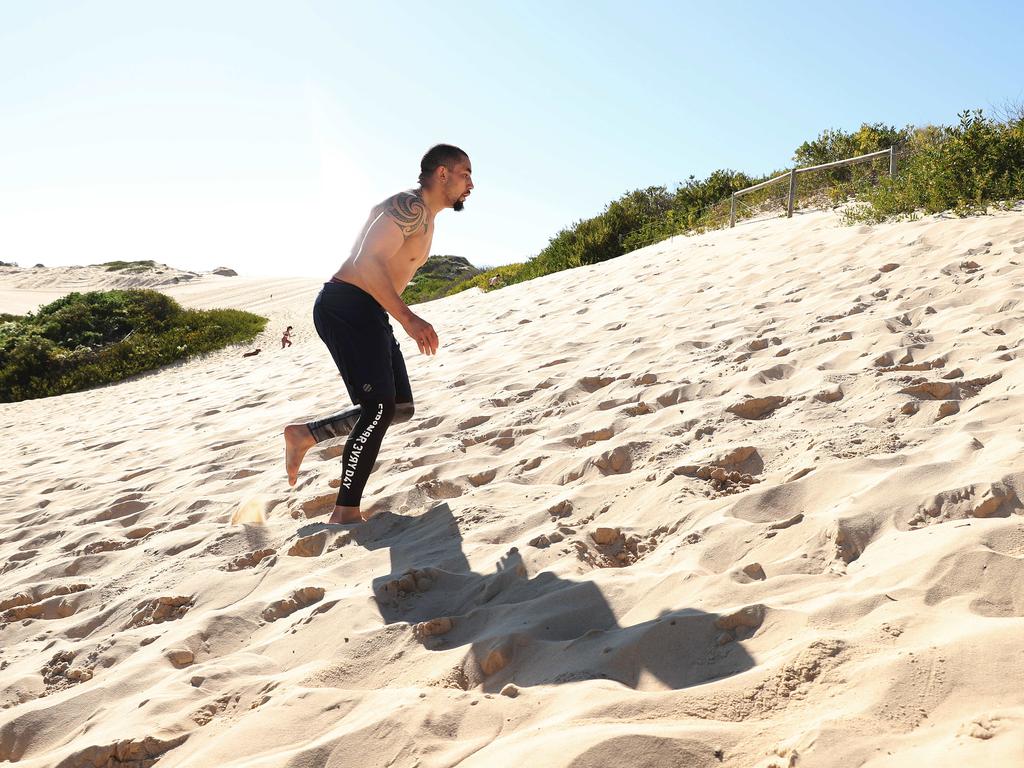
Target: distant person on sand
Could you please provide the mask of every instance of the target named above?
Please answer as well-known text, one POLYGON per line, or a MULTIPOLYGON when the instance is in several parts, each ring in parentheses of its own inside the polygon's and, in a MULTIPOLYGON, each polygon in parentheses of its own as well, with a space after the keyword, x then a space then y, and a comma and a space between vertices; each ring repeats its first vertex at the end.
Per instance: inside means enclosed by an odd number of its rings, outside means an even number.
POLYGON ((446 207, 460 212, 473 187, 470 157, 458 147, 443 144, 432 147, 422 158, 418 188, 391 196, 373 208, 347 260, 318 294, 313 307, 314 326, 339 368, 353 406, 327 418, 304 424, 290 424, 284 429, 286 469, 290 486, 295 484, 304 454, 316 443, 347 436, 342 459, 341 485, 330 523, 362 522, 361 496, 389 424, 407 422, 414 414, 413 398, 405 363, 387 315, 396 319, 423 354, 434 355, 440 343, 432 325, 412 312, 399 296, 418 269, 427 261, 434 232, 434 218, 446 207))
POLYGON ((291 338, 292 326, 288 326, 284 332, 281 339, 281 348, 283 349, 287 346, 291 347, 292 343, 291 338))

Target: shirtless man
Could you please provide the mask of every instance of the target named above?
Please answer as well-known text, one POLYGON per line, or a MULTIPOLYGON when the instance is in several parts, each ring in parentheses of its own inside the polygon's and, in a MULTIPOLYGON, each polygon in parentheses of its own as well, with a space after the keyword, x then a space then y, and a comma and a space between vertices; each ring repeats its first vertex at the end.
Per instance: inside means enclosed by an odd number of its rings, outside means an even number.
POLYGON ((354 406, 327 418, 304 424, 290 424, 284 429, 286 469, 290 486, 295 484, 303 457, 311 446, 329 439, 348 437, 343 451, 341 486, 329 523, 361 522, 360 498, 389 424, 407 422, 414 414, 413 398, 404 360, 387 315, 398 321, 423 354, 434 355, 440 343, 432 325, 412 312, 399 296, 417 271, 428 259, 436 214, 447 207, 459 212, 473 187, 469 156, 457 147, 441 144, 432 148, 422 157, 418 189, 397 193, 373 208, 347 260, 318 294, 313 311, 314 325, 339 369, 354 406))

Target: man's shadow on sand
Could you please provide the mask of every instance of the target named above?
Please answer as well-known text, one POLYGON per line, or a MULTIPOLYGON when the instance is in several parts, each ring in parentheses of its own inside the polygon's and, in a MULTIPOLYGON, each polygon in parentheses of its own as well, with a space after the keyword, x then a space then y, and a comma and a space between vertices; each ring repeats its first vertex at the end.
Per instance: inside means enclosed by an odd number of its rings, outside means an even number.
MULTIPOLYGON (((449 504, 443 503, 416 517, 383 512, 345 534, 354 542, 369 549, 390 548, 391 572, 373 580, 374 598, 386 624, 401 621, 416 624, 442 618, 452 619, 450 631, 422 638, 425 646, 439 651, 468 645, 485 690, 498 690, 509 681, 524 686, 606 678, 635 688, 651 675, 665 686, 677 689, 736 674, 752 667, 755 662, 738 642, 718 643, 724 631, 714 625, 717 616, 686 607, 662 613, 658 618, 627 627, 620 626, 599 587, 591 581, 569 581, 545 571, 529 578, 520 553, 513 547, 490 574, 474 573, 462 548, 462 536, 449 504)), ((739 640, 753 631, 739 628, 739 640)))

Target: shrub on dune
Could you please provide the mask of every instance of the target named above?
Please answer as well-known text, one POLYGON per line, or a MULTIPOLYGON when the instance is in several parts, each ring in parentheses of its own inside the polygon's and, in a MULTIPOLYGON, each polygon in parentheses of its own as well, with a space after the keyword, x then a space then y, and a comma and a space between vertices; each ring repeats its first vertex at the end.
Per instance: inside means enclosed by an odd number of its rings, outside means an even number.
POLYGON ((170 297, 152 290, 115 290, 84 293, 73 293, 43 307, 35 313, 0 323, 0 402, 10 402, 72 392, 110 383, 196 355, 253 339, 265 328, 266 318, 238 310, 186 310, 170 297))
MULTIPOLYGON (((1004 120, 987 119, 980 110, 962 112, 957 126, 898 127, 865 123, 852 132, 829 128, 797 148, 793 157, 795 166, 804 168, 896 147, 898 160, 897 177, 889 179, 887 160, 813 172, 800 179, 799 200, 816 204, 836 205, 855 199, 845 216, 847 221, 881 222, 890 219, 951 210, 960 215, 983 213, 988 207, 1024 199, 1024 108, 1011 105, 1004 120)), ((758 177, 720 168, 701 181, 692 176, 673 190, 657 187, 631 191, 606 206, 603 212, 559 231, 537 255, 524 262, 490 269, 452 287, 451 294, 476 286, 486 291, 575 267, 601 262, 674 235, 698 233, 727 224, 732 193, 785 173, 781 169, 758 177)), ((737 218, 781 208, 789 187, 780 183, 745 196, 737 218)))

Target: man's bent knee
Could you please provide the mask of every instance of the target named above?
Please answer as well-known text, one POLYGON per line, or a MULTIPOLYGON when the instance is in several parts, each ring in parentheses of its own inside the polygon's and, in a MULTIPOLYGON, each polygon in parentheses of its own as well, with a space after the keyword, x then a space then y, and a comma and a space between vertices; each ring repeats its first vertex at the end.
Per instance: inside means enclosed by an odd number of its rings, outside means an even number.
POLYGON ((396 402, 392 399, 360 399, 361 413, 351 436, 355 436, 369 429, 372 432, 382 434, 396 418, 396 402))
POLYGON ((385 432, 394 419, 396 407, 393 399, 384 400, 362 399, 360 403, 360 416, 346 443, 342 458, 342 478, 337 501, 337 506, 348 507, 359 507, 362 492, 375 461, 385 432))
POLYGON ((395 413, 393 423, 397 424, 406 422, 412 419, 415 412, 415 408, 414 403, 409 402, 407 403, 397 403, 395 407, 395 413))

